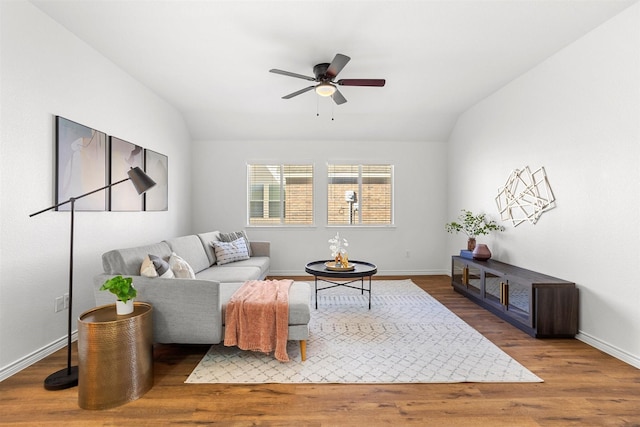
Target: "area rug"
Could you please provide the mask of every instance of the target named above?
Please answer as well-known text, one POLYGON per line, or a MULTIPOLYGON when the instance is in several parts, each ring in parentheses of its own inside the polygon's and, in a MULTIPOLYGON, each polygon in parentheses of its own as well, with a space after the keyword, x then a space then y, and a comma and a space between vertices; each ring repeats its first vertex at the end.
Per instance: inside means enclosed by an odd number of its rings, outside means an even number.
POLYGON ((410 280, 392 281, 373 280, 372 308, 368 310, 368 294, 340 286, 319 292, 317 311, 313 297, 309 339, 307 343, 307 361, 301 362, 298 342, 290 341, 287 348, 291 361, 286 363, 279 362, 271 355, 242 350, 220 344, 212 346, 187 379, 186 383, 437 383, 480 382, 542 382, 542 380, 504 352, 410 280))

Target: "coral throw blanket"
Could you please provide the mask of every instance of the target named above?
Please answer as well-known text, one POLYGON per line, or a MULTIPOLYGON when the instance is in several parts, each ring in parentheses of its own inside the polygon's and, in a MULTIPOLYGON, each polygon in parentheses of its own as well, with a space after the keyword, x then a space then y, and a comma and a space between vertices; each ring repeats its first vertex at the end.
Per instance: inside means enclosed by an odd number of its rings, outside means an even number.
POLYGON ((268 280, 264 281, 252 280, 244 283, 232 296, 226 307, 224 346, 237 346, 241 349, 269 353, 273 351, 276 359, 283 362, 289 361, 286 348, 288 336, 289 289, 294 280, 268 280))

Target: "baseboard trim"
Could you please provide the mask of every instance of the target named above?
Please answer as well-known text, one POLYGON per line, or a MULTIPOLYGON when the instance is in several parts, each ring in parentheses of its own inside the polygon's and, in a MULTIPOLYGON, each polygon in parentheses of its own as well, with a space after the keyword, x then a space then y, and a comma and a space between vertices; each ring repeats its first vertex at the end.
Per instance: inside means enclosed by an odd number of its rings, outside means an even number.
MULTIPOLYGON (((41 360, 61 349, 66 347, 68 337, 64 336, 46 346, 41 348, 30 354, 0 369, 0 382, 8 378, 24 369, 41 360)), ((72 333, 72 342, 77 341, 77 331, 72 333)), ((64 368, 66 366, 61 366, 60 369, 64 368)))
POLYGON ((575 338, 597 349, 614 357, 639 369, 640 369, 640 358, 616 347, 593 336, 581 331, 579 331, 575 338))

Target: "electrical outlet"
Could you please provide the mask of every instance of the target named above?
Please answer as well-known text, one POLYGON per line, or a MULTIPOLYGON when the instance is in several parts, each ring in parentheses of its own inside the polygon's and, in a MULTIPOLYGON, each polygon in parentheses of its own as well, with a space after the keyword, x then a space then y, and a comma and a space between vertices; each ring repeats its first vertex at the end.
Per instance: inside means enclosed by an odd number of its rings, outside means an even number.
POLYGON ((67 293, 66 292, 63 296, 64 304, 63 302, 63 307, 64 309, 68 309, 69 307, 69 294, 67 293))
POLYGON ((54 308, 55 312, 59 312, 63 310, 64 310, 64 299, 62 296, 60 297, 55 298, 54 308))

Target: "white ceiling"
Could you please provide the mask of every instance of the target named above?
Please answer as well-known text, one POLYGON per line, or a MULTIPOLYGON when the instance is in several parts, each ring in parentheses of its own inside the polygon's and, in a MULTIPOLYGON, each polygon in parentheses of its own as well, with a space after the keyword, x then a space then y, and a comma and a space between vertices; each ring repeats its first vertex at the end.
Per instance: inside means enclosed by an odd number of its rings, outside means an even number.
POLYGON ((356 1, 288 1, 32 0, 32 3, 182 112, 194 140, 367 140, 446 141, 459 114, 638 0, 590 0, 356 1), (271 67, 311 76, 316 63, 331 62, 337 52, 352 57, 338 78, 385 78, 387 82, 384 88, 339 87, 348 102, 339 106, 311 91, 286 101, 280 97, 312 84, 306 81, 267 72, 271 67))

